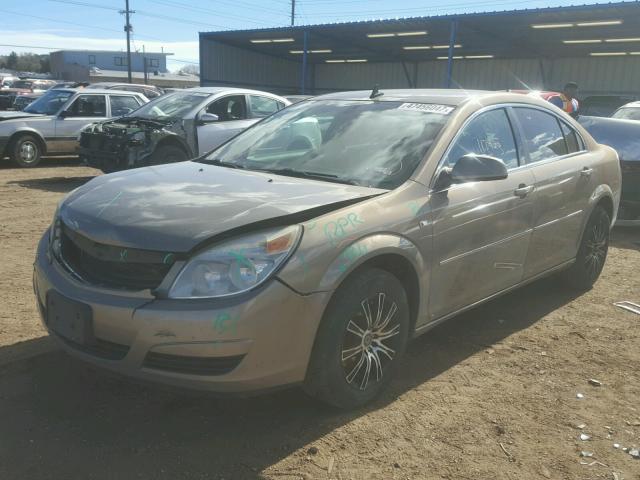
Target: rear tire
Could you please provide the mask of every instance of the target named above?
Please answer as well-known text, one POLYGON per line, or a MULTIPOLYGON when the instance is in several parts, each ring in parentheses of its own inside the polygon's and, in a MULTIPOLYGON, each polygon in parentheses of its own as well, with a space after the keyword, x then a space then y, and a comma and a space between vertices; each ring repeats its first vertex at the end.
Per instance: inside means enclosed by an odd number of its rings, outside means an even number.
POLYGON ((10 150, 10 154, 12 161, 22 168, 29 168, 37 166, 40 162, 41 158, 41 148, 38 139, 31 135, 23 135, 14 141, 10 150))
POLYGON ((564 272, 564 278, 568 285, 573 288, 579 290, 589 290, 597 280, 601 273, 605 263, 608 251, 609 239, 611 220, 605 209, 601 206, 597 206, 592 213, 584 230, 580 246, 574 264, 564 272))
POLYGON ((371 268, 355 273, 343 283, 330 301, 317 334, 312 355, 303 388, 310 395, 337 408, 348 409, 360 407, 372 401, 388 386, 403 355, 408 341, 409 323, 409 310, 406 292, 398 279, 387 271, 376 268, 371 268))
POLYGON ((178 162, 188 160, 187 155, 183 149, 174 145, 164 145, 157 148, 149 158, 149 165, 157 165, 178 162))

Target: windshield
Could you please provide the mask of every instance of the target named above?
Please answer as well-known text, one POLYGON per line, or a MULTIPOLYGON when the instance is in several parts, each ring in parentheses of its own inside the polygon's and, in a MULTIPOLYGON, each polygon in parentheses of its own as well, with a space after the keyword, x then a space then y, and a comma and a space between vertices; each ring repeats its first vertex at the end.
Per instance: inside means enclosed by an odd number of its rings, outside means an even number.
POLYGON ((634 120, 640 121, 640 108, 633 108, 630 107, 626 108, 621 108, 614 113, 612 117, 613 118, 621 119, 634 120))
POLYGON ((73 94, 73 92, 53 89, 55 90, 49 90, 42 96, 36 100, 23 110, 24 112, 38 114, 53 115, 57 113, 62 106, 73 94))
POLYGON ((160 97, 137 110, 135 116, 138 117, 161 120, 166 119, 181 118, 198 106, 210 96, 210 94, 193 92, 191 93, 179 92, 160 97))
POLYGON ((422 160, 454 108, 444 106, 395 102, 363 101, 328 101, 309 101, 288 107, 249 129, 206 157, 204 161, 239 168, 268 171, 285 175, 306 177, 377 188, 393 189, 405 182, 422 160))

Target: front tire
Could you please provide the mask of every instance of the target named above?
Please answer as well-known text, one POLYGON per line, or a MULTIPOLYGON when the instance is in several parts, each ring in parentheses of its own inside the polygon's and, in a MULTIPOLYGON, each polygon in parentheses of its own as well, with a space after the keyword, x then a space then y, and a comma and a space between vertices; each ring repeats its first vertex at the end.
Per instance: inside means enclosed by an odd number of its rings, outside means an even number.
POLYGON ((31 135, 23 135, 14 142, 11 151, 11 158, 14 163, 21 167, 26 168, 35 167, 40 163, 41 157, 41 148, 37 139, 31 135))
POLYGON ((576 259, 573 265, 564 272, 564 277, 569 286, 578 290, 589 290, 597 280, 601 273, 605 263, 608 251, 611 220, 605 209, 601 206, 597 206, 592 213, 586 225, 576 259))
POLYGON ((342 284, 330 302, 320 325, 303 389, 310 395, 324 402, 342 409, 351 409, 365 405, 378 396, 389 384, 404 353, 408 341, 409 325, 409 310, 406 292, 399 280, 387 271, 376 268, 370 268, 355 273, 342 284))

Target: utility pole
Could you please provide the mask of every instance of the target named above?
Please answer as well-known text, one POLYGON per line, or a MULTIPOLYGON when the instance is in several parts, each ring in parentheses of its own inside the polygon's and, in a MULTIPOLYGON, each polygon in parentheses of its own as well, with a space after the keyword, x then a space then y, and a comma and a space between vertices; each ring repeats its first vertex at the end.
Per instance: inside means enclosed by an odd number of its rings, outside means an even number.
POLYGON ((124 28, 125 33, 126 31, 127 49, 127 63, 128 79, 128 83, 132 83, 131 59, 130 40, 130 36, 132 29, 130 22, 130 14, 135 12, 129 9, 129 0, 125 0, 125 5, 126 7, 124 11, 120 11, 121 14, 125 14, 126 22, 124 28))
POLYGON ((291 25, 293 28, 295 21, 295 0, 291 0, 291 25))

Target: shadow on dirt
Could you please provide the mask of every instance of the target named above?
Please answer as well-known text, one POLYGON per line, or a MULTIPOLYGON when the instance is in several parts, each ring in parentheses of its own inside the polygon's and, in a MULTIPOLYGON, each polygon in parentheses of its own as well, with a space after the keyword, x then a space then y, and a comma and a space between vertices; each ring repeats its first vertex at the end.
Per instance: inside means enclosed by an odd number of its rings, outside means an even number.
MULTIPOLYGON (((533 284, 453 319, 413 342, 389 391, 371 406, 357 412, 336 412, 309 399, 297 388, 253 398, 217 398, 137 384, 93 369, 59 351, 39 353, 47 339, 43 338, 0 349, 0 478, 124 478, 175 479, 179 478, 234 479, 261 479, 261 471, 341 426, 365 414, 394 402, 398 396, 430 380, 471 356, 530 326, 547 314, 576 298, 551 278, 533 284), (13 359, 3 366, 2 358, 13 359)), ((293 472, 282 472, 283 478, 297 478, 293 472)), ((283 349, 288 337, 283 336, 283 349)))
POLYGON ((637 250, 635 251, 640 251, 640 227, 616 227, 611 231, 610 245, 615 248, 637 250))
POLYGON ((95 177, 93 176, 84 176, 80 177, 58 177, 39 179, 19 180, 7 182, 10 185, 17 185, 24 188, 35 189, 52 192, 66 193, 82 185, 95 177))
MULTIPOLYGON (((50 168, 60 167, 81 166, 79 158, 76 156, 63 156, 59 157, 43 157, 39 165, 29 168, 33 169, 50 168)), ((0 158, 0 170, 13 169, 18 169, 20 168, 7 157, 3 158, 0 158)))

